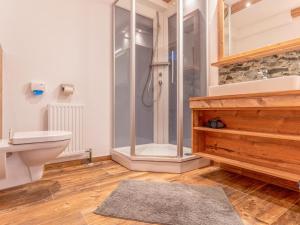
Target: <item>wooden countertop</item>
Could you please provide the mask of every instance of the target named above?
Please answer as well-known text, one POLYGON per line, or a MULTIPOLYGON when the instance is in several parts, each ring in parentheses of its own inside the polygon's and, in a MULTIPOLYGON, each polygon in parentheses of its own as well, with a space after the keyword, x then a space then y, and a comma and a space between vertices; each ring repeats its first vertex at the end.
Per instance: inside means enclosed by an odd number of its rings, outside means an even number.
POLYGON ((198 97, 194 97, 190 98, 190 108, 195 109, 240 109, 277 108, 300 108, 300 90, 291 90, 293 91, 272 92, 256 93, 246 94, 230 95, 218 96, 198 97))
POLYGON ((209 100, 229 99, 244 98, 263 97, 277 96, 296 95, 300 95, 300 90, 293 90, 291 91, 272 92, 266 92, 256 93, 246 94, 228 95, 216 96, 198 97, 192 97, 191 96, 190 101, 209 100))

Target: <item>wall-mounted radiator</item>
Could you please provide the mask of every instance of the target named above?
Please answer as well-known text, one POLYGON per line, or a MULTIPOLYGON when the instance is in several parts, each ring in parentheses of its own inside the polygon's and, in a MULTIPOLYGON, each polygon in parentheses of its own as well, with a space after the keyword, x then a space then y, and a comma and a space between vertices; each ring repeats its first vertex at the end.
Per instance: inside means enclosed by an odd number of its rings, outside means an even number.
POLYGON ((60 155, 61 157, 81 154, 85 152, 85 118, 84 105, 76 104, 48 104, 48 130, 57 130, 72 131, 72 138, 69 145, 64 152, 60 155))

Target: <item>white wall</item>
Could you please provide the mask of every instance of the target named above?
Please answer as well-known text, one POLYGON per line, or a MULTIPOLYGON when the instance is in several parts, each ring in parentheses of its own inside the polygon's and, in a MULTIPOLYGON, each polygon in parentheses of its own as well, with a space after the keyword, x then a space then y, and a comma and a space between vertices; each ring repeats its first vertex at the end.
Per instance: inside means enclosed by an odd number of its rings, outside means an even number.
POLYGON ((87 119, 87 147, 93 148, 95 156, 108 155, 110 150, 111 142, 111 39, 111 0, 28 0, 24 1, 14 0, 0 0, 0 42, 4 51, 4 103, 4 133, 7 137, 8 129, 12 128, 16 131, 41 130, 47 130, 47 119, 46 108, 47 104, 59 102, 82 103, 86 105, 87 119), (42 97, 33 97, 27 86, 32 80, 45 81, 48 89, 42 97), (73 97, 65 98, 60 94, 59 87, 61 83, 71 83, 75 85, 76 91, 73 97))
POLYGON ((208 82, 209 86, 218 85, 218 68, 216 67, 211 66, 211 63, 217 62, 218 60, 218 21, 218 11, 217 4, 218 0, 208 0, 208 49, 209 47, 208 53, 209 63, 208 61, 209 66, 208 77, 208 82))
POLYGON ((251 50, 286 41, 295 39, 300 37, 300 18, 293 19, 290 14, 290 11, 274 16, 263 21, 259 21, 256 23, 246 27, 238 29, 232 31, 235 36, 232 41, 232 54, 240 53, 242 52, 251 50))

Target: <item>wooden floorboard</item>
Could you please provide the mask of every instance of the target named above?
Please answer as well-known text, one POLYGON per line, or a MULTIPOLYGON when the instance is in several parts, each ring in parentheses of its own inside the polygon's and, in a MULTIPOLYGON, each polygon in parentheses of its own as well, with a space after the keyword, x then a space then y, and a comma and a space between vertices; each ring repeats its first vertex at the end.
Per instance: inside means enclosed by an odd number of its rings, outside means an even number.
POLYGON ((55 168, 48 168, 42 180, 31 184, 5 190, 0 192, 0 220, 1 225, 115 225, 145 225, 146 223, 125 220, 100 216, 93 213, 96 208, 117 186, 122 180, 131 179, 173 182, 198 185, 218 186, 222 187, 231 202, 243 220, 245 225, 300 225, 300 194, 298 193, 233 173, 225 171, 216 167, 210 167, 189 172, 180 175, 176 174, 141 172, 136 172, 130 171, 123 167, 112 161, 108 160, 109 161, 97 162, 92 166, 82 165, 77 165, 69 167, 55 168))

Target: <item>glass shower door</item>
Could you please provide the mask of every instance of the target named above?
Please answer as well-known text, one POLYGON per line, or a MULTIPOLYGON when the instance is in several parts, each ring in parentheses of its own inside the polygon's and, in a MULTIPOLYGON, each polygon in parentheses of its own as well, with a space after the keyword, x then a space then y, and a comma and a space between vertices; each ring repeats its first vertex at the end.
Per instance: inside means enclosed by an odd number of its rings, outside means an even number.
POLYGON ((170 62, 169 68, 168 91, 169 89, 168 101, 168 105, 169 105, 168 109, 169 131, 169 144, 176 145, 177 145, 177 56, 177 37, 176 39, 177 33, 177 18, 176 13, 168 18, 168 43, 169 64, 170 62))
MULTIPOLYGON (((183 39, 183 61, 184 65, 183 72, 183 139, 184 153, 187 154, 191 153, 191 112, 189 108, 189 98, 197 96, 206 96, 206 71, 205 62, 206 64, 205 52, 201 51, 201 46, 205 47, 205 35, 201 35, 200 30, 205 31, 205 24, 203 20, 201 24, 200 10, 196 10, 184 17, 183 30, 184 30, 183 39)), ((177 89, 177 76, 174 76, 177 72, 176 63, 177 59, 176 38, 177 27, 176 26, 176 15, 169 17, 169 59, 170 59, 169 76, 169 143, 173 144, 177 143, 177 89)))
POLYGON ((205 95, 206 89, 206 83, 204 79, 207 75, 202 73, 205 69, 205 65, 201 64, 203 57, 201 56, 200 47, 201 40, 200 31, 200 14, 199 9, 185 16, 184 23, 184 34, 183 38, 184 54, 183 87, 183 138, 184 136, 183 144, 185 148, 185 153, 189 153, 188 148, 191 148, 191 111, 189 107, 189 98, 197 96, 205 95))
MULTIPOLYGON (((135 81, 135 139, 136 143, 135 150, 135 156, 142 156, 167 157, 177 157, 176 135, 177 125, 172 123, 173 128, 169 129, 168 110, 168 101, 170 82, 176 88, 176 67, 177 67, 175 58, 170 63, 168 52, 168 48, 170 40, 166 40, 165 37, 168 33, 170 24, 165 24, 166 19, 168 14, 172 11, 176 13, 176 5, 168 4, 169 8, 162 10, 153 5, 149 4, 143 0, 137 0, 136 3, 136 52, 135 66, 136 70, 135 81), (168 134, 170 131, 174 132, 174 138, 170 143, 168 134), (173 76, 169 78, 169 70, 172 70, 173 76)), ((176 93, 171 93, 173 102, 176 104, 176 93)), ((177 27, 176 19, 171 25, 177 27)), ((172 119, 176 121, 176 113, 172 119)), ((169 37, 176 36, 176 32, 169 37)), ((174 44, 176 49, 176 37, 174 44)), ((176 105, 172 105, 176 111, 176 105)))
POLYGON ((154 143, 154 110, 155 104, 153 100, 155 95, 154 90, 153 69, 151 68, 153 55, 153 19, 137 14, 136 17, 136 58, 135 65, 136 73, 135 86, 136 96, 135 100, 136 130, 136 147, 135 151, 137 155, 143 154, 145 148, 149 146, 154 143))
POLYGON ((131 8, 130 3, 120 0, 117 4, 113 6, 114 16, 114 25, 113 23, 114 31, 114 48, 113 46, 114 52, 114 108, 113 141, 113 148, 122 150, 124 154, 129 155, 130 153, 129 149, 130 143, 130 104, 129 106, 130 98, 130 53, 130 10, 131 8))

